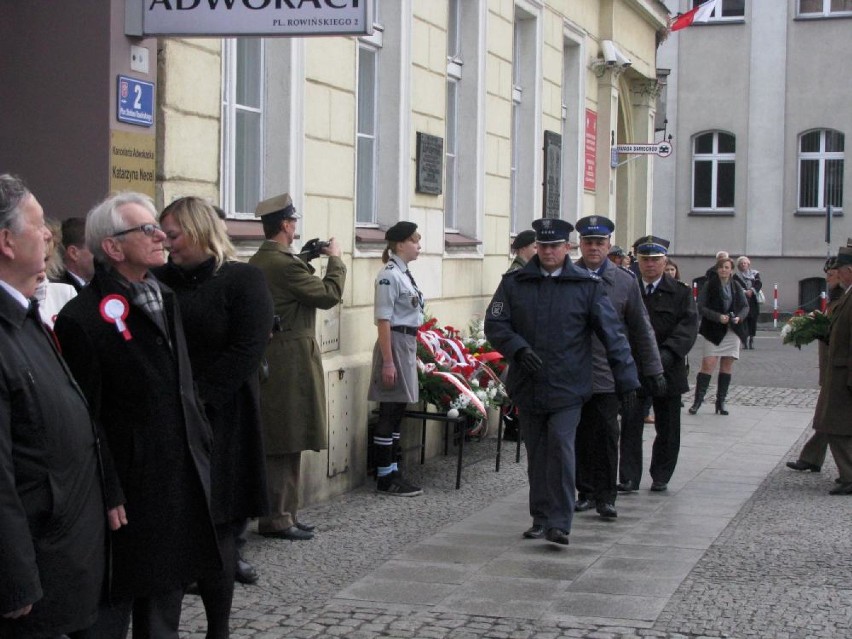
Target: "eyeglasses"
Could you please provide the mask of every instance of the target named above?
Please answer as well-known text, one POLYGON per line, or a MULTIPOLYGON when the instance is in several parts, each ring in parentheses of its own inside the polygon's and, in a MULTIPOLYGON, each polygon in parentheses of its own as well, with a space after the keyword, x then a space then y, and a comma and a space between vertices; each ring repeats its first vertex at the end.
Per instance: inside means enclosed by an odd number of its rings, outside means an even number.
POLYGON ((160 225, 152 223, 148 223, 113 233, 112 237, 119 237, 133 232, 140 231, 149 237, 153 236, 158 231, 163 231, 160 225))

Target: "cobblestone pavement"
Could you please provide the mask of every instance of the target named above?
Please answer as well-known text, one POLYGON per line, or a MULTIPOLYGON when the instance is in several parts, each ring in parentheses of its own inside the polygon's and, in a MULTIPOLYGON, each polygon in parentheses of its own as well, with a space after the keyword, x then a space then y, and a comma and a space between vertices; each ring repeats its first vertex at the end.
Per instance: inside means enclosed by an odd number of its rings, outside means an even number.
MULTIPOLYGON (((302 510, 303 519, 319 524, 318 536, 311 542, 273 541, 251 534, 245 556, 258 566, 262 578, 256 586, 237 585, 232 616, 233 636, 262 638, 367 637, 480 638, 549 638, 578 637, 625 639, 640 637, 852 637, 852 510, 849 498, 827 496, 836 472, 830 454, 820 474, 793 472, 783 466, 795 453, 786 454, 697 563, 653 623, 622 626, 594 623, 517 619, 496 609, 487 616, 440 612, 419 605, 357 605, 335 600, 335 594, 378 568, 387 558, 484 508, 526 485, 523 458, 520 465, 505 450, 500 474, 494 472, 494 439, 467 445, 462 488, 454 491, 454 457, 434 459, 412 470, 412 479, 428 488, 424 496, 413 499, 392 499, 375 496, 372 482, 348 494, 302 510)), ((782 346, 776 334, 761 334, 756 351, 744 351, 735 373, 730 405, 811 408, 816 400, 815 352, 782 346), (768 385, 777 370, 783 385, 768 385)), ((185 597, 183 626, 186 636, 202 638, 206 624, 198 597, 185 597)), ((804 430, 796 449, 810 433, 804 430)))

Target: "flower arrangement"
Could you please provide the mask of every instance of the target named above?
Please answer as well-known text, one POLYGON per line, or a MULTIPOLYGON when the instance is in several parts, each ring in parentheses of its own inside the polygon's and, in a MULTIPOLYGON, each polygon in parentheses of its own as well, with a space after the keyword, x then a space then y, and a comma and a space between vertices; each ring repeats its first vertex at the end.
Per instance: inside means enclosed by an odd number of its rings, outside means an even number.
POLYGON ((787 344, 792 344, 799 349, 815 340, 819 339, 827 342, 831 326, 829 316, 819 311, 813 311, 807 314, 795 315, 788 320, 781 331, 782 343, 787 344))
POLYGON ((485 420, 487 408, 501 405, 506 398, 506 392, 498 373, 506 366, 502 361, 502 356, 491 348, 484 339, 473 334, 469 337, 462 337, 461 332, 451 326, 439 326, 437 320, 432 317, 419 328, 417 338, 417 365, 421 400, 447 412, 449 416, 468 415, 477 420, 485 420))

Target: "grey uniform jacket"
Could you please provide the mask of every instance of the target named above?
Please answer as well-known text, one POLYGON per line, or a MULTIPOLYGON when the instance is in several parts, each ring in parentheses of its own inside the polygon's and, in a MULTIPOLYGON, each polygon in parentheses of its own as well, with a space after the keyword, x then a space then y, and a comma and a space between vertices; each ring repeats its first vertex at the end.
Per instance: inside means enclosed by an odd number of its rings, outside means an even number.
MULTIPOLYGON (((604 260, 604 270, 599 275, 605 291, 621 322, 640 375, 645 377, 664 373, 655 337, 636 277, 627 270, 618 267, 608 260, 604 260)), ((604 346, 597 336, 593 336, 593 393, 616 393, 615 383, 604 346)), ((587 268, 581 258, 576 264, 583 269, 587 268)))

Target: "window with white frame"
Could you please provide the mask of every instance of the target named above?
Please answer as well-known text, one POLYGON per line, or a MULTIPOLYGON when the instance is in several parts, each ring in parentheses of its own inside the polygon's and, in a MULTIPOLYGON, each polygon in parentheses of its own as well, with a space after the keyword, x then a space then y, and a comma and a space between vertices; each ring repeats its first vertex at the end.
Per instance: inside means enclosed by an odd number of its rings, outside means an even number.
POLYGON ((446 180, 444 191, 445 225, 447 230, 458 230, 457 214, 457 195, 458 173, 457 161, 458 139, 459 87, 462 77, 462 57, 460 36, 461 20, 461 0, 448 0, 447 53, 447 65, 445 154, 446 164, 445 170, 446 180))
POLYGON ((805 17, 836 16, 852 16, 852 0, 799 0, 798 5, 798 14, 805 17))
MULTIPOLYGON (((513 45, 511 135, 510 203, 510 231, 514 233, 530 228, 532 220, 541 215, 541 198, 536 195, 541 193, 541 178, 537 174, 541 167, 539 151, 543 144, 538 140, 537 115, 539 96, 536 91, 536 79, 538 75, 538 61, 537 57, 539 32, 537 13, 533 13, 516 3, 514 17, 513 45)), ((531 10, 535 10, 532 5, 525 5, 531 10)))
MULTIPOLYGON (((717 7, 711 14, 709 21, 727 21, 729 20, 740 21, 744 18, 745 12, 745 0, 722 0, 717 7)), ((702 4, 707 0, 692 0, 691 5, 694 8, 702 4)))
POLYGON ((221 205, 229 216, 240 218, 253 217, 256 204, 261 200, 263 173, 263 149, 264 51, 263 40, 259 38, 236 38, 222 41, 222 79, 221 176, 221 205))
POLYGON ((358 96, 356 178, 357 197, 356 202, 356 222, 360 224, 373 224, 377 223, 376 208, 377 128, 377 66, 378 48, 372 43, 360 43, 358 51, 358 96))
POLYGON ((693 141, 693 173, 692 206, 693 211, 712 212, 734 212, 735 184, 735 136, 729 133, 715 131, 696 135, 693 141))
POLYGON ((826 129, 806 132, 800 136, 798 162, 799 171, 798 186, 798 211, 824 211, 829 204, 837 210, 843 209, 844 135, 838 131, 826 129))

